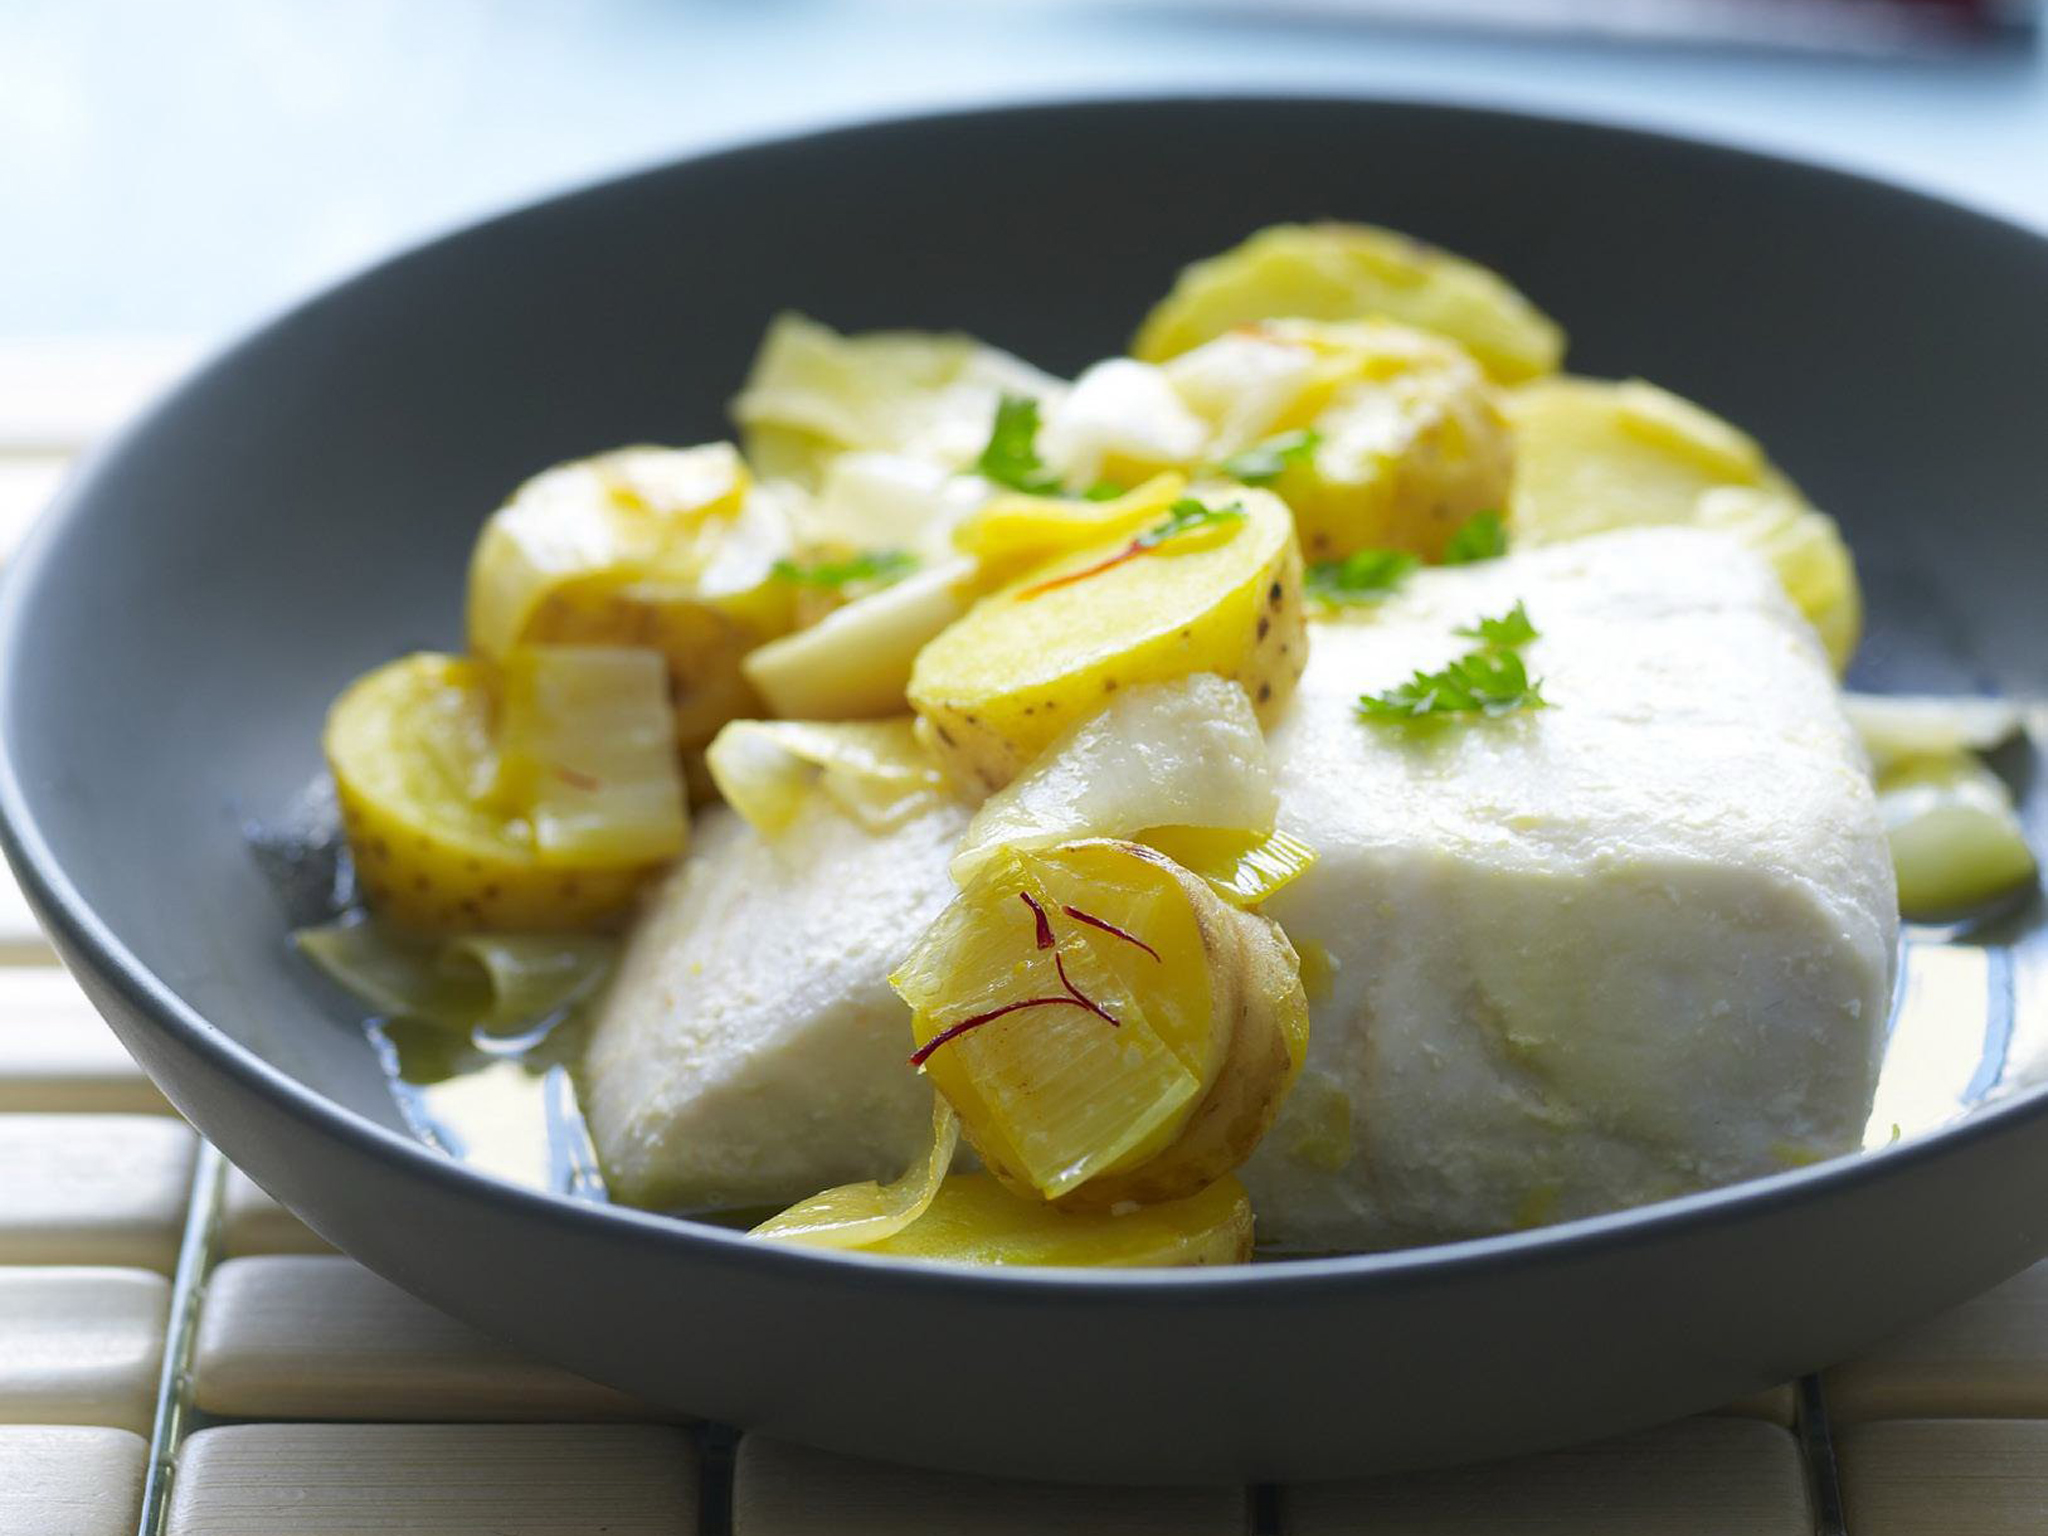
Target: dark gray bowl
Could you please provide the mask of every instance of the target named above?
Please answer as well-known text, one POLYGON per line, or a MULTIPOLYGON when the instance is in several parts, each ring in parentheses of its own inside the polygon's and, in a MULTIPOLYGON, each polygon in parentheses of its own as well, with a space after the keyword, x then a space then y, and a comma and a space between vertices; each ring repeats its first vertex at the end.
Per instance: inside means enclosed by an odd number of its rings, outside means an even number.
POLYGON ((1116 349, 1180 264, 1271 220, 1335 214, 1401 226, 1501 268, 1569 326, 1580 371, 1648 374, 1753 426, 1852 536, 1874 607, 1861 678, 1878 686, 2047 690, 2048 241, 1938 202, 1842 174, 1637 132, 1458 108, 1373 102, 1227 99, 1098 103, 898 121, 708 156, 562 197, 409 253, 305 305, 219 357, 97 457, 8 570, 0 629, 0 807, 8 856, 64 955, 135 1055, 201 1130, 327 1237, 412 1291, 542 1355, 673 1408, 855 1453, 952 1467, 1099 1480, 1310 1478, 1506 1452, 1600 1434, 1706 1407, 1844 1356, 2048 1253, 2048 1102, 2030 1092, 1890 1151, 1597 1221, 1433 1250, 1212 1272, 1112 1275, 947 1272, 761 1246, 721 1231, 529 1193, 464 1169, 404 1135, 358 1028, 313 988, 286 946, 287 916, 243 845, 242 819, 275 815, 316 774, 323 709, 349 677, 407 647, 455 641, 464 553, 482 516, 516 480, 545 463, 623 441, 712 438, 765 320, 790 305, 845 326, 964 326, 1056 370, 1116 349))

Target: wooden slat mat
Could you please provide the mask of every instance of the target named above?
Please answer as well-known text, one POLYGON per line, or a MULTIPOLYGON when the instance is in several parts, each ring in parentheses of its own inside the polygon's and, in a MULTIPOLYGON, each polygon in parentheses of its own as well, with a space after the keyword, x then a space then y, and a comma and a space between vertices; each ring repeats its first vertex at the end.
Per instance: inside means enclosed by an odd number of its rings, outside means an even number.
MULTIPOLYGON (((673 1533, 677 1536, 860 1536, 861 1532, 1134 1533, 1633 1536, 2048 1532, 2048 1265, 1846 1367, 1790 1388, 1643 1435, 1502 1464, 1314 1487, 1100 1490, 933 1475, 740 1436, 716 1426, 670 1424, 623 1395, 522 1356, 407 1296, 341 1256, 192 1135, 121 1051, 35 929, 10 879, 0 878, 0 1522, 0 1536, 209 1536, 368 1533, 673 1533), (151 1435, 176 1461, 145 1489, 151 1435)), ((180 354, 166 346, 133 353, 57 347, 33 355, 0 347, 0 550, 9 547, 61 478, 67 456, 169 374, 180 354)))

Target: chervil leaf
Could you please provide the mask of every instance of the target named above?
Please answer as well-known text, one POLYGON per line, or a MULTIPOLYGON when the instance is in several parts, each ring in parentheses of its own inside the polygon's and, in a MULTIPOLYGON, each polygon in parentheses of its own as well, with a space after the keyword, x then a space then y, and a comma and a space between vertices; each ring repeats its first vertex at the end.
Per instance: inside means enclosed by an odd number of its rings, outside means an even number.
POLYGON ((1309 598, 1334 606, 1362 605, 1379 601, 1397 589, 1420 563, 1414 555, 1399 550, 1365 549, 1339 560, 1317 562, 1309 566, 1304 583, 1309 598))
POLYGON ((1462 565, 1501 557, 1507 552, 1507 538, 1503 520, 1497 512, 1481 511, 1468 518, 1452 535, 1445 548, 1442 562, 1447 565, 1462 565))
POLYGON ((1081 493, 1082 499, 1099 502, 1115 500, 1126 494, 1128 488, 1109 480, 1100 480, 1085 488, 1081 493))
POLYGON ((1522 710, 1548 707, 1537 682, 1532 682, 1518 653, 1504 650, 1478 650, 1458 658, 1437 672, 1416 672, 1410 680, 1382 693, 1362 695, 1356 708, 1360 717, 1370 721, 1408 720, 1438 715, 1476 715, 1492 718, 1522 710))
POLYGON ((1521 645, 1538 637, 1538 633, 1529 619, 1524 604, 1519 600, 1509 612, 1498 618, 1481 618, 1472 626, 1460 627, 1454 632, 1459 635, 1477 639, 1493 647, 1510 648, 1521 645))
POLYGON ((1035 448, 1040 422, 1038 402, 1027 396, 1005 396, 999 401, 989 439, 974 466, 977 473, 997 484, 1033 495, 1058 495, 1063 490, 1057 477, 1046 469, 1035 448))
POLYGON ((1356 708, 1360 718, 1375 721, 1409 720, 1438 715, 1475 715, 1493 718, 1521 710, 1547 707, 1539 682, 1530 679, 1523 659, 1514 648, 1538 637, 1523 604, 1519 602, 1499 619, 1484 619, 1457 632, 1486 642, 1435 672, 1416 672, 1409 681, 1378 694, 1362 695, 1356 708))
POLYGON ((1302 429, 1277 435, 1252 446, 1223 461, 1218 467, 1224 474, 1247 485, 1264 486, 1276 480, 1292 465, 1307 462, 1320 442, 1320 435, 1311 429, 1302 429))
POLYGON ((1211 507, 1193 498, 1181 498, 1172 504, 1166 519, 1143 532, 1134 539, 1132 547, 1134 551, 1151 549, 1174 538, 1202 529, 1240 521, 1246 516, 1241 505, 1234 503, 1220 507, 1211 507))
POLYGON ((787 560, 777 560, 772 569, 774 577, 799 586, 838 589, 861 583, 889 584, 902 578, 917 567, 917 559, 905 551, 883 549, 861 552, 841 561, 824 561, 803 565, 787 560))

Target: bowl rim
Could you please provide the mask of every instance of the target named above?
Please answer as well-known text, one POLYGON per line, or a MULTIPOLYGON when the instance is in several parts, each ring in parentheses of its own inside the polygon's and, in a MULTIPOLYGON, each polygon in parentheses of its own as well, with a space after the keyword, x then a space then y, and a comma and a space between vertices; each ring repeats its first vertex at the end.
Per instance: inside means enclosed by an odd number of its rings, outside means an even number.
POLYGON ((83 521, 105 467, 124 455, 190 388, 235 369, 242 357, 309 314, 439 249, 584 200, 630 193, 687 169, 802 153, 815 144, 900 132, 943 132, 950 124, 1016 123, 1086 113, 1119 116, 1187 110, 1377 110, 1557 130, 1747 164, 1751 169, 1845 182, 2034 246, 2048 265, 2048 234, 1953 198, 1826 162, 1615 119, 1402 94, 1168 89, 1027 98, 990 105, 856 115, 781 133, 745 137, 569 185, 414 241, 276 309, 230 337, 107 439, 83 454, 0 574, 0 844, 36 916, 140 1019, 174 1037, 237 1085, 407 1176, 531 1222, 669 1248, 780 1280, 832 1276, 852 1285, 951 1290, 967 1284, 984 1296, 1095 1304, 1237 1293, 1299 1297, 1340 1289, 1401 1288, 1435 1278, 1573 1260, 1658 1239, 1676 1239, 1843 1193, 1946 1158, 2048 1110, 2048 1081, 1989 1102, 1946 1124, 1892 1144, 1730 1185, 1533 1229, 1400 1249, 1187 1269, 986 1268, 763 1242, 709 1223, 534 1189, 479 1170, 325 1096, 214 1026, 141 961, 86 902, 47 840, 12 744, 22 676, 33 651, 22 642, 27 613, 64 532, 83 521))

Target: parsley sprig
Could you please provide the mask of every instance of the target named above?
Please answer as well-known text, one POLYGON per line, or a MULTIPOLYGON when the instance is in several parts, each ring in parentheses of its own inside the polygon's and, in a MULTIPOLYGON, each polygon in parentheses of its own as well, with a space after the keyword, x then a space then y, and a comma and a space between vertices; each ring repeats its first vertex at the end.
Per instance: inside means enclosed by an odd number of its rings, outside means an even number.
POLYGON ((1171 504, 1165 519, 1137 535, 1133 542, 1135 549, 1147 550, 1188 533, 1242 521, 1245 515, 1242 505, 1234 502, 1222 506, 1212 507, 1192 497, 1183 497, 1171 504))
POLYGON ((1420 563, 1417 557, 1404 551, 1385 549, 1363 549, 1341 559, 1311 563, 1305 576, 1305 590, 1310 599, 1331 606, 1356 606, 1376 603, 1397 590, 1420 563))
POLYGON ((1481 511, 1468 518, 1452 535, 1445 547, 1442 563, 1446 565, 1463 565, 1502 557, 1508 550, 1507 536, 1503 520, 1497 511, 1481 511))
POLYGON ((1031 495, 1048 496, 1063 494, 1063 486, 1038 455, 1036 444, 1040 423, 1039 403, 1031 397, 1006 395, 999 401, 988 441, 974 465, 975 471, 991 482, 1031 495))
POLYGON ((798 586, 836 590, 863 583, 887 585, 909 574, 917 565, 917 559, 907 552, 893 549, 877 549, 857 553, 843 560, 828 560, 804 564, 785 559, 776 560, 772 568, 773 577, 798 586))
POLYGON ((1493 648, 1512 649, 1537 638, 1537 632, 1527 614, 1524 603, 1518 600, 1512 609, 1498 618, 1480 618, 1474 625, 1459 627, 1453 632, 1461 636, 1479 640, 1493 648))
POLYGON ((1301 429, 1270 437, 1222 461, 1217 467, 1222 473, 1246 485, 1266 486, 1279 479, 1289 467, 1308 462, 1321 440, 1320 434, 1311 429, 1301 429))
POLYGON ((1378 694, 1361 695, 1356 705, 1360 719, 1382 722, 1460 715, 1496 718, 1520 711, 1549 707, 1538 680, 1532 680, 1517 647, 1539 636, 1520 601, 1500 618, 1483 618, 1455 632, 1479 639, 1484 643, 1433 672, 1417 671, 1410 680, 1378 694))

